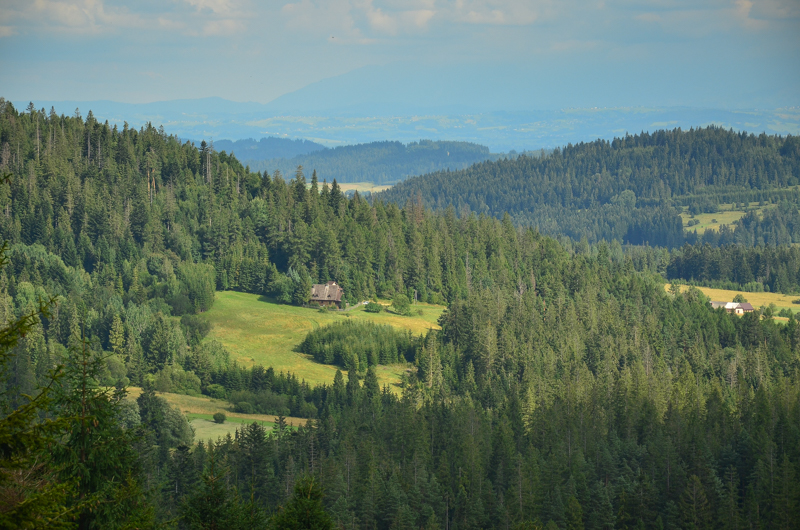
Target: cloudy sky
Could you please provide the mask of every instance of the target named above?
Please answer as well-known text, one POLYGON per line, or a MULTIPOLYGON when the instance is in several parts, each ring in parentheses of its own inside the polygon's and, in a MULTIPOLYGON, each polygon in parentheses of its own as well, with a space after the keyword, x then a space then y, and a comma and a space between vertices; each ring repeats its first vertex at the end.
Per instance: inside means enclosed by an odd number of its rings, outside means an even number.
MULTIPOLYGON (((483 78, 483 91, 527 82, 554 89, 539 91, 544 102, 566 92, 574 93, 576 105, 634 105, 651 104, 753 108, 800 105, 800 0, 597 0, 294 0, 158 0, 116 1, 0 0, 0 95, 12 100, 110 100, 134 103, 217 96, 236 101, 266 102, 316 82, 370 66, 374 72, 421 72, 468 72, 464 85, 483 78)), ((570 100, 553 98, 563 107, 570 100)))

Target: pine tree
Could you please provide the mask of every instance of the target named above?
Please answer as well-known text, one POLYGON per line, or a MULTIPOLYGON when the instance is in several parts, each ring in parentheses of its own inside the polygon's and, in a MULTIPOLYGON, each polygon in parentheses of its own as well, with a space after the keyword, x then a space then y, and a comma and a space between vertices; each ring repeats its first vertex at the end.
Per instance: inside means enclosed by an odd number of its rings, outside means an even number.
POLYGON ((125 338, 124 328, 119 314, 115 313, 114 316, 109 337, 109 344, 113 352, 117 355, 122 355, 123 353, 125 338))
POLYGON ((210 446, 207 453, 207 465, 202 477, 202 482, 197 490, 186 498, 181 510, 182 517, 188 528, 200 530, 237 530, 241 528, 239 522, 241 514, 238 499, 230 489, 227 483, 227 474, 220 461, 219 449, 210 446))
POLYGON ((146 526, 152 523, 153 509, 147 502, 141 486, 139 461, 133 446, 136 435, 134 431, 127 430, 118 422, 121 415, 119 408, 125 397, 125 389, 109 389, 99 384, 99 376, 104 366, 104 358, 83 341, 79 349, 71 349, 64 370, 64 376, 56 388, 54 405, 59 414, 70 419, 69 429, 60 443, 53 447, 53 459, 60 467, 61 480, 75 482, 76 489, 68 504, 75 510, 75 520, 79 529, 108 528, 122 528, 132 524, 146 526))
POLYGON ((583 513, 580 503, 574 496, 571 496, 568 500, 566 510, 566 526, 567 530, 584 530, 583 513))
POLYGON ((692 475, 689 479, 680 500, 680 504, 685 528, 701 530, 711 527, 711 520, 710 507, 702 483, 697 475, 692 475))
POLYGON ((323 491, 311 476, 303 476, 296 482, 292 498, 273 516, 272 527, 278 530, 299 530, 304 529, 325 530, 334 528, 333 521, 322 505, 323 491))

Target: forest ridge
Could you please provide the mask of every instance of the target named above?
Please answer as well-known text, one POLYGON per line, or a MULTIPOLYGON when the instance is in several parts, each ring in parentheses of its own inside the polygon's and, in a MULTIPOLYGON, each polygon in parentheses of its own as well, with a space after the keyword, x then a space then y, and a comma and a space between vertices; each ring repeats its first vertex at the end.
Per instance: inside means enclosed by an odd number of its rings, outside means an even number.
MULTIPOLYGON (((586 237, 589 242, 617 240, 628 243, 673 247, 698 240, 684 235, 677 207, 694 205, 702 211, 722 203, 787 199, 795 204, 794 218, 800 198, 796 187, 800 182, 800 139, 790 135, 785 137, 739 133, 712 126, 700 129, 660 131, 567 146, 542 157, 523 156, 512 160, 487 161, 456 172, 438 172, 409 179, 382 193, 381 198, 400 203, 419 195, 427 207, 441 209, 452 206, 459 212, 466 210, 498 217, 508 213, 517 224, 532 225, 542 232, 555 236, 563 234, 577 240, 586 237)), ((722 243, 742 242, 752 245, 770 238, 755 226, 756 231, 723 238, 722 243)), ((790 230, 788 243, 797 242, 794 238, 790 230)))

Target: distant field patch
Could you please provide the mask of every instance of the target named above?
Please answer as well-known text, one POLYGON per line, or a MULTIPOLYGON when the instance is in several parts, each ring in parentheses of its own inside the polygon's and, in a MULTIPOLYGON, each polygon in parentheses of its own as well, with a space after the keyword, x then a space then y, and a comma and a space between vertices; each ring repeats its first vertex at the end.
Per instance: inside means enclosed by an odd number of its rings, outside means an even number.
POLYGON ((197 414, 186 414, 187 419, 194 430, 195 434, 194 442, 213 440, 215 441, 220 438, 224 438, 228 434, 234 436, 235 431, 254 422, 258 423, 264 427, 268 431, 272 430, 274 423, 247 419, 228 417, 222 425, 214 422, 211 415, 197 414))
POLYGON ((342 191, 344 192, 352 190, 361 193, 367 191, 374 193, 384 191, 392 187, 392 185, 376 185, 370 182, 359 182, 357 183, 338 183, 342 191))
MULTIPOLYGON (((737 294, 741 294, 753 307, 757 309, 762 306, 768 306, 773 303, 779 310, 785 308, 789 309, 796 313, 800 310, 800 305, 796 304, 792 304, 792 300, 797 299, 799 295, 789 295, 778 293, 760 293, 719 289, 704 287, 695 287, 713 301, 722 301, 731 302, 737 294)), ((685 291, 690 287, 682 285, 681 292, 685 291)), ((668 282, 665 286, 665 290, 669 290, 670 285, 668 282)))
MULTIPOLYGON (((266 367, 272 366, 277 372, 291 372, 311 384, 332 383, 337 367, 318 363, 311 358, 294 350, 310 330, 349 318, 368 320, 402 329, 407 329, 416 334, 425 334, 430 328, 439 329, 437 322, 445 307, 427 304, 416 304, 412 306, 412 316, 401 316, 386 312, 376 314, 365 312, 361 306, 346 312, 322 312, 318 310, 274 303, 262 296, 237 292, 217 292, 213 308, 202 315, 212 323, 212 328, 206 340, 218 340, 231 352, 234 359, 245 365, 261 364, 266 367)), ((378 366, 379 383, 395 386, 399 381, 405 365, 378 366)))
MULTIPOLYGON (((271 415, 233 413, 231 404, 224 400, 218 400, 205 396, 190 396, 177 394, 156 392, 158 396, 163 398, 172 406, 180 410, 186 417, 190 424, 195 430, 195 443, 201 440, 206 441, 210 439, 215 440, 230 433, 232 437, 236 429, 248 424, 256 422, 268 429, 272 429, 278 417, 271 415), (214 424, 213 415, 218 412, 224 412, 227 418, 224 424, 214 424)), ((302 418, 286 417, 286 424, 295 427, 306 424, 307 420, 302 418)), ((135 400, 141 393, 141 388, 135 387, 128 387, 128 399, 135 400)))
MULTIPOLYGON (((698 214, 693 217, 688 213, 681 213, 681 216, 684 229, 689 232, 695 232, 700 236, 707 230, 719 231, 721 225, 728 225, 732 227, 734 222, 742 218, 747 213, 743 210, 728 210, 714 213, 708 213, 698 214), (692 226, 688 226, 692 219, 700 222, 692 226)), ((759 214, 761 210, 756 210, 759 214)))

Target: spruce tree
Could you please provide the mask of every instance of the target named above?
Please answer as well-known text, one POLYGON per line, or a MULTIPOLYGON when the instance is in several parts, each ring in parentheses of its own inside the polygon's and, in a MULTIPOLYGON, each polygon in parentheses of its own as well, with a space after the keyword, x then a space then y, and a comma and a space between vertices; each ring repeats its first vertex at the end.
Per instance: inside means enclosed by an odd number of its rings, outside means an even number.
POLYGON ((285 505, 279 508, 272 520, 272 527, 278 530, 326 530, 334 528, 333 520, 324 508, 322 503, 323 491, 313 477, 303 476, 295 484, 293 496, 285 505))

